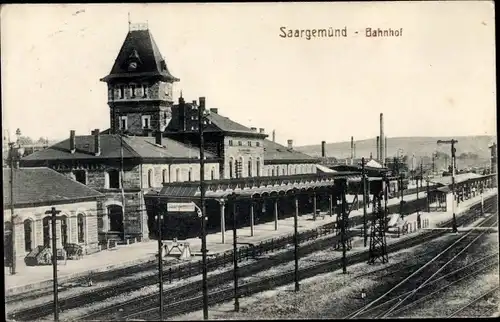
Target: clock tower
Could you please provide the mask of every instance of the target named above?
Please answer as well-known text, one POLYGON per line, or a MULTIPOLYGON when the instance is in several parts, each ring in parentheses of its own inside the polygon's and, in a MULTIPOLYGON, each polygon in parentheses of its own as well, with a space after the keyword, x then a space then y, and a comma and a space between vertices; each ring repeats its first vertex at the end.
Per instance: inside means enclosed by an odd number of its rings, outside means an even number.
POLYGON ((180 81, 170 73, 165 62, 146 24, 132 24, 109 74, 100 80, 107 83, 108 89, 108 104, 110 108, 110 133, 126 133, 139 136, 151 136, 157 131, 164 131, 172 118, 173 92, 173 83, 180 81))

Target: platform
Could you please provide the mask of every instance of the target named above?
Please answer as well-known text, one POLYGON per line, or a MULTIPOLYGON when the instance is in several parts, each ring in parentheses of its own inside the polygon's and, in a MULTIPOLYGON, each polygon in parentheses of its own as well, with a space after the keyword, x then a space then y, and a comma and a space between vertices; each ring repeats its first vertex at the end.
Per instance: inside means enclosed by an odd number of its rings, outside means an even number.
MULTIPOLYGON (((68 260, 66 265, 58 265, 58 277, 60 283, 77 278, 86 277, 94 273, 128 267, 155 260, 157 252, 157 240, 125 245, 86 256, 80 260, 68 260)), ((5 280, 6 296, 22 293, 52 285, 52 266, 42 266, 28 267, 20 264, 17 269, 17 275, 11 275, 5 270, 5 280)), ((274 221, 260 224, 254 226, 254 236, 251 236, 250 227, 244 227, 237 230, 238 243, 257 243, 293 233, 294 225, 294 220, 293 216, 278 221, 278 230, 274 230, 274 221)), ((232 249, 232 230, 226 230, 225 244, 221 243, 221 232, 207 235, 207 248, 209 254, 219 253, 232 249)), ((299 216, 298 230, 303 231, 312 229, 334 221, 336 217, 327 215, 314 221, 312 214, 299 216)), ((429 218, 432 226, 451 218, 452 213, 430 213, 422 212, 422 218, 429 218)), ((184 240, 190 244, 191 252, 195 255, 200 253, 202 239, 196 238, 184 240)), ((461 203, 460 208, 464 209, 475 203, 480 202, 480 197, 476 197, 461 203)), ((350 217, 363 216, 363 208, 351 211, 350 217)), ((404 196, 404 201, 416 200, 416 194, 404 196)), ((400 203, 398 198, 388 200, 388 205, 400 203)), ((416 220, 416 214, 405 216, 408 221, 416 220)), ((494 191, 489 191, 484 194, 485 197, 498 193, 494 191)), ((425 198, 425 193, 420 193, 419 198, 425 198)), ((372 212, 371 207, 367 207, 368 213, 372 212)), ((197 255, 192 257, 197 260, 197 255)))

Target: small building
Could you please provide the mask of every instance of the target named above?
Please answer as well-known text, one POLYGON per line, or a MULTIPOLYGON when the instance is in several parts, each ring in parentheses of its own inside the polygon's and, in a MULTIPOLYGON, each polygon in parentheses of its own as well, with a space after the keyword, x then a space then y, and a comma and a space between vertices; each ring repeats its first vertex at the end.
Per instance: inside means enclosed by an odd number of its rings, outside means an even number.
POLYGON ((42 167, 24 168, 3 168, 4 234, 4 256, 9 260, 12 253, 12 230, 14 228, 16 261, 20 261, 39 246, 51 247, 51 215, 46 213, 53 207, 61 211, 59 215, 64 219, 57 221, 57 243, 59 249, 68 244, 79 244, 87 254, 98 250, 98 216, 100 215, 99 200, 103 195, 97 191, 71 179, 51 169, 42 167))

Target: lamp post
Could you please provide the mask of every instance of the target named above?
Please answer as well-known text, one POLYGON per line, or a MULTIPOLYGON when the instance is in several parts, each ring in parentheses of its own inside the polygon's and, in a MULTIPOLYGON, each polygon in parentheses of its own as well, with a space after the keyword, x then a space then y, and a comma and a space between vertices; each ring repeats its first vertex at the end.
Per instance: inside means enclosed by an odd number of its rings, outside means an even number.
POLYGON ((17 167, 18 163, 20 159, 24 153, 24 149, 18 143, 9 142, 9 151, 8 158, 10 169, 10 201, 11 223, 11 275, 16 275, 16 256, 15 233, 15 222, 16 216, 14 213, 14 168, 17 167))
POLYGON ((206 321, 208 318, 208 296, 207 273, 207 252, 206 229, 205 188, 205 180, 204 169, 205 165, 204 154, 204 126, 210 122, 206 118, 209 113, 205 109, 205 97, 199 97, 198 116, 198 125, 200 144, 200 192, 201 214, 201 240, 202 248, 201 246, 202 258, 202 283, 203 305, 203 316, 206 321))
POLYGON ((457 232, 457 227, 455 209, 455 152, 456 154, 455 144, 459 142, 458 141, 453 139, 449 140, 439 140, 438 139, 437 144, 450 144, 451 146, 451 162, 452 172, 451 170, 452 176, 452 211, 453 211, 452 228, 453 232, 457 232))

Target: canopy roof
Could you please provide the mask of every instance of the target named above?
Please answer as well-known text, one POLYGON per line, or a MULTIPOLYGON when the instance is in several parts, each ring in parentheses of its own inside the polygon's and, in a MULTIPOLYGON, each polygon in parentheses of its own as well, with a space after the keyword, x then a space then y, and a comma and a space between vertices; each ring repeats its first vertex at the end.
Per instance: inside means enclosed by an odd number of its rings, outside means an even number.
MULTIPOLYGON (((234 197, 247 198, 283 194, 294 191, 303 191, 335 186, 337 180, 347 180, 348 183, 361 176, 356 173, 348 172, 338 173, 318 174, 304 174, 274 177, 262 177, 218 180, 206 181, 206 192, 205 197, 208 199, 223 199, 230 196, 234 197)), ((180 200, 197 200, 201 195, 199 182, 165 183, 160 191, 151 190, 145 196, 146 199, 151 199, 162 198, 180 200)))

